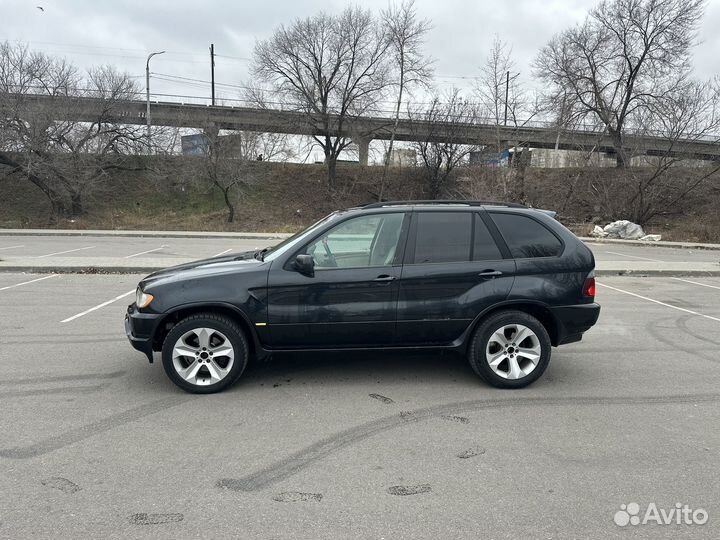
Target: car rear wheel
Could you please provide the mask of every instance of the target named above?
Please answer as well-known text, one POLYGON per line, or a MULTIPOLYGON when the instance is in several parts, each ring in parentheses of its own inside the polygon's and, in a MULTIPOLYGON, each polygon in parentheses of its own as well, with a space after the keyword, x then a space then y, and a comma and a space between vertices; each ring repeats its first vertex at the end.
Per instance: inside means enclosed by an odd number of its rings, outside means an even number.
POLYGON ((538 379, 546 369, 551 355, 551 342, 547 331, 541 322, 525 312, 510 310, 493 314, 481 323, 475 331, 469 353, 469 362, 474 371, 487 383, 500 388, 520 388, 528 385, 538 379))
POLYGON ((210 313, 188 316, 173 327, 164 340, 162 351, 163 366, 170 379, 179 387, 189 392, 207 394, 221 391, 238 379, 247 365, 248 353, 248 343, 243 331, 234 321, 226 317, 210 313))

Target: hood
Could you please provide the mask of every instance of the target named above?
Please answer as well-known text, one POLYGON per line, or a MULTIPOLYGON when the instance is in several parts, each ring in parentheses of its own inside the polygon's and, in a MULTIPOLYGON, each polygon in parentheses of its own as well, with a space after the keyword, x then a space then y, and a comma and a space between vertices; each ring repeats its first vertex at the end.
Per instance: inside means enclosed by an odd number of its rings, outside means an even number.
POLYGON ((254 251, 248 251, 199 260, 170 267, 153 273, 140 280, 141 289, 152 285, 190 279, 194 279, 233 272, 235 273, 254 270, 268 264, 254 258, 254 251))

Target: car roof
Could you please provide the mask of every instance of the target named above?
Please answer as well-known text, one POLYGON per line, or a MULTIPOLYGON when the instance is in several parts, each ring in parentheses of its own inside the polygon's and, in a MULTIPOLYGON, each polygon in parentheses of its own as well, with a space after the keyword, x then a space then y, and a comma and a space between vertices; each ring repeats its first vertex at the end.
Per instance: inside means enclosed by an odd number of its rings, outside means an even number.
POLYGON ((360 208, 363 209, 382 208, 400 206, 428 206, 432 207, 445 206, 455 206, 470 207, 487 206, 515 208, 528 208, 520 203, 507 202, 472 200, 408 200, 406 201, 387 201, 371 203, 360 208))
POLYGON ((353 212, 361 213, 368 210, 380 210, 407 209, 414 210, 418 209, 427 210, 461 210, 471 211, 480 207, 485 208, 502 211, 509 210, 515 211, 538 212, 553 217, 557 214, 553 211, 534 208, 517 203, 509 202, 486 201, 472 200, 409 200, 405 201, 388 201, 371 203, 363 206, 348 209, 347 212, 353 212))

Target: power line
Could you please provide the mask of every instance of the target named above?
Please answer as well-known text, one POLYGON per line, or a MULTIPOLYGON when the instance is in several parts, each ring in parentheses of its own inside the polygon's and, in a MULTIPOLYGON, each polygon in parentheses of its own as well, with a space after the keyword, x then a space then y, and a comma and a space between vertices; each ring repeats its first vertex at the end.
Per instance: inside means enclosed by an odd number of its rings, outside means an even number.
MULTIPOLYGON (((185 81, 177 81, 171 78, 166 78, 161 74, 151 73, 152 76, 159 80, 185 85, 190 87, 205 90, 209 88, 210 81, 203 81, 199 79, 192 79, 185 81)), ((152 92, 150 97, 169 97, 183 99, 189 99, 200 100, 206 102, 210 99, 207 95, 200 95, 152 92)), ((392 107, 395 102, 387 101, 378 101, 377 104, 381 105, 385 105, 389 108, 373 107, 367 107, 366 112, 389 114, 393 115, 395 111, 392 107)), ((83 88, 79 87, 68 87, 63 90, 89 94, 98 94, 100 91, 96 88, 87 87, 83 88)), ((220 101, 243 103, 257 105, 257 101, 249 98, 239 98, 221 97, 220 101)), ((282 107, 290 107, 285 110, 293 110, 298 108, 293 107, 291 103, 279 101, 265 100, 264 104, 282 107)), ((46 90, 45 86, 37 85, 28 85, 23 89, 30 90, 46 90)), ((406 103, 406 106, 414 106, 431 105, 431 102, 417 102, 406 103)), ((134 92, 138 98, 142 98, 142 91, 134 92)), ((441 102, 436 103, 442 105, 449 103, 441 102)), ((183 77, 177 77, 181 79, 188 79, 183 77)), ((248 87, 243 87, 237 86, 240 88, 250 88, 248 87)), ((404 110, 400 114, 405 115, 404 110)), ((234 88, 235 85, 228 85, 234 88)))
MULTIPOLYGON (((4 40, 28 45, 39 44, 55 46, 65 48, 79 48, 84 50, 88 49, 111 50, 127 52, 132 52, 147 53, 149 49, 139 48, 131 48, 115 47, 99 46, 83 44, 77 44, 61 43, 45 41, 32 41, 13 39, 6 39, 4 40)), ((177 51, 167 50, 166 53, 170 54, 190 56, 205 56, 202 53, 189 51, 177 51)))
MULTIPOLYGON (((164 77, 186 81, 207 84, 212 84, 212 81, 172 75, 163 73, 154 73, 154 72, 150 75, 155 76, 164 77)), ((245 90, 254 88, 248 86, 225 83, 221 83, 216 81, 215 84, 217 86, 223 86, 237 89, 241 89, 245 90)), ((273 90, 267 89, 258 89, 261 90, 270 92, 273 90)))
POLYGON ((472 76, 452 75, 438 75, 434 77, 437 79, 454 79, 473 80, 477 80, 481 78, 480 76, 472 76))
MULTIPOLYGON (((151 75, 157 79, 168 82, 172 82, 192 87, 205 89, 210 88, 211 81, 172 75, 168 74, 151 72, 151 75)), ((237 85, 225 83, 221 83, 216 81, 214 85, 231 89, 246 90, 259 90, 269 93, 274 93, 274 89, 252 87, 244 85, 237 85)), ((375 103, 385 105, 389 109, 372 109, 376 111, 395 114, 392 106, 396 103, 391 100, 379 101, 375 103)), ((414 101, 411 105, 420 106, 424 106, 432 105, 434 102, 426 102, 414 101)), ((281 102, 266 101, 266 103, 279 105, 284 104, 281 102)), ((242 99, 238 101, 255 102, 252 100, 242 99)), ((441 105, 446 105, 449 103, 443 102, 436 102, 441 105)), ((405 104, 410 106, 410 103, 405 104)))
MULTIPOLYGON (((82 44, 74 44, 60 43, 48 41, 31 41, 5 38, 5 41, 10 41, 31 46, 35 44, 48 45, 55 47, 66 48, 70 48, 72 53, 94 56, 102 56, 119 58, 136 59, 144 59, 149 49, 97 46, 82 44), (94 49, 98 51, 119 51, 123 53, 131 52, 142 53, 144 55, 131 55, 108 52, 96 52, 90 51, 87 49, 94 49), (71 50, 75 48, 80 50, 71 50)), ((182 51, 166 50, 167 55, 198 57, 198 60, 165 58, 162 62, 207 63, 199 58, 205 58, 205 53, 189 51, 182 51)), ((446 79, 471 80, 476 80, 480 78, 479 76, 467 75, 458 75, 448 74, 446 75, 436 75, 435 79, 442 80, 446 79)), ((216 58, 244 62, 253 62, 251 57, 220 54, 215 54, 216 58)))
POLYGON ((252 59, 247 57, 233 56, 216 54, 215 56, 218 57, 222 58, 238 60, 247 61, 252 61, 252 59))
MULTIPOLYGON (((14 39, 6 39, 3 41, 8 41, 32 47, 37 44, 44 45, 50 45, 50 48, 43 47, 43 50, 62 54, 75 54, 91 56, 130 59, 136 59, 140 60, 145 58, 148 49, 113 47, 67 44, 44 41, 30 41, 14 39), (126 54, 124 53, 143 53, 142 55, 126 54), (101 52, 103 51, 120 51, 118 52, 101 52)), ((196 57, 199 59, 177 58, 165 58, 163 62, 206 63, 199 58, 206 56, 202 53, 187 51, 176 51, 168 50, 165 52, 169 55, 188 57, 196 57)), ((251 59, 243 57, 226 55, 215 55, 226 60, 245 62, 251 59)))

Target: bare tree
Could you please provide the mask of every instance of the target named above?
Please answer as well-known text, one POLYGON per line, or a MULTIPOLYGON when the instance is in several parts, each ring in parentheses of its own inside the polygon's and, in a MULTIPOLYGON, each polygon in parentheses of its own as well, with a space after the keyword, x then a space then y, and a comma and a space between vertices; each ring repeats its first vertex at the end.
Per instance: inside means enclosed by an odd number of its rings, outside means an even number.
POLYGON ((647 110, 642 122, 649 142, 644 149, 649 155, 643 158, 644 167, 629 169, 619 178, 597 179, 590 186, 609 216, 622 216, 644 226, 656 217, 672 213, 679 214, 683 212, 686 201, 693 192, 707 182, 717 182, 720 175, 720 162, 689 162, 687 158, 687 148, 702 141, 709 146, 720 144, 720 85, 717 80, 709 82, 687 81, 653 103, 652 108, 647 110))
POLYGON ((79 80, 77 70, 66 62, 37 53, 31 52, 26 46, 12 46, 8 42, 0 43, 0 90, 2 94, 0 104, 0 163, 8 168, 10 175, 25 176, 43 192, 50 202, 54 215, 61 211, 62 189, 53 179, 46 176, 40 159, 33 159, 32 151, 33 147, 42 147, 47 145, 43 138, 45 121, 41 118, 30 118, 30 113, 24 110, 26 96, 33 94, 40 94, 56 97, 68 96, 79 80))
POLYGON ((218 189, 222 193, 224 202, 227 209, 227 216, 226 221, 230 223, 234 222, 235 214, 234 198, 232 193, 241 183, 241 166, 230 158, 231 150, 226 142, 224 145, 217 130, 207 133, 207 139, 208 143, 206 157, 202 163, 204 174, 214 188, 218 189))
POLYGON ((405 93, 418 86, 427 87, 432 76, 431 60, 422 53, 426 35, 431 27, 430 21, 426 19, 418 20, 414 0, 402 0, 401 4, 392 4, 382 12, 383 23, 386 27, 386 37, 389 43, 389 48, 397 79, 394 84, 397 90, 393 124, 384 162, 384 167, 378 197, 382 201, 385 183, 400 117, 402 103, 405 93))
POLYGON ((434 199, 439 197, 445 188, 454 170, 463 164, 474 146, 458 142, 463 135, 465 128, 474 122, 475 112, 472 104, 464 100, 456 88, 441 98, 435 95, 427 110, 411 112, 410 115, 416 128, 419 139, 415 147, 425 174, 429 196, 434 199))
MULTIPOLYGON (((235 222, 236 202, 257 180, 257 170, 249 163, 256 161, 285 161, 293 154, 287 142, 287 136, 282 134, 268 134, 253 132, 222 131, 216 128, 207 128, 201 133, 191 134, 195 147, 189 162, 193 170, 194 176, 200 183, 207 183, 222 194, 224 203, 227 209, 227 223, 235 222)), ((211 119, 206 122, 211 125, 211 119)))
POLYGON ((90 70, 84 79, 75 68, 62 60, 5 43, 0 46, 0 89, 3 93, 0 103, 0 164, 10 168, 12 174, 27 178, 43 192, 50 202, 54 218, 77 216, 83 212, 83 197, 113 169, 138 170, 137 163, 127 163, 126 157, 137 153, 146 146, 141 127, 120 124, 114 110, 118 102, 134 98, 137 94, 135 83, 129 76, 110 67, 101 67, 90 70), (93 98, 93 107, 89 108, 77 98, 82 96, 93 98), (32 98, 42 96, 50 101, 40 102, 32 98))
POLYGON ((235 135, 241 140, 238 144, 238 158, 245 160, 270 161, 284 162, 294 157, 295 153, 288 140, 288 135, 284 134, 251 132, 246 131, 244 132, 239 132, 235 135))
POLYGON ((540 52, 535 61, 535 70, 538 77, 550 86, 550 99, 572 110, 574 118, 600 124, 609 135, 616 153, 617 166, 621 168, 628 166, 630 158, 624 143, 624 137, 628 129, 636 128, 643 111, 682 85, 690 67, 690 53, 697 36, 697 27, 703 15, 705 0, 603 0, 589 15, 583 24, 558 34, 540 52))
POLYGON ((512 57, 512 47, 496 35, 489 52, 480 69, 480 73, 473 90, 477 100, 479 122, 493 124, 495 136, 490 150, 494 153, 499 153, 512 145, 516 145, 516 150, 512 155, 509 168, 497 167, 491 172, 501 186, 504 198, 512 198, 522 201, 525 197, 525 169, 527 165, 529 152, 521 151, 526 142, 519 139, 517 129, 512 130, 510 136, 506 127, 517 128, 522 127, 538 113, 538 105, 531 101, 515 70, 515 63, 512 57))
POLYGON ((254 50, 253 73, 263 81, 272 85, 275 95, 291 108, 304 114, 304 121, 311 126, 314 138, 323 149, 328 172, 328 185, 331 190, 335 187, 336 163, 339 155, 351 142, 352 119, 361 115, 381 99, 387 89, 389 68, 388 41, 384 34, 384 28, 369 11, 356 7, 347 9, 337 16, 321 13, 309 18, 295 20, 289 27, 281 26, 270 39, 258 42, 254 50))
POLYGON ((497 126, 509 124, 513 126, 518 126, 520 116, 525 112, 526 100, 524 89, 518 80, 519 74, 515 72, 515 65, 512 55, 512 47, 495 35, 493 43, 484 63, 481 67, 481 73, 475 85, 475 93, 478 99, 479 107, 478 113, 481 118, 490 120, 497 126))

